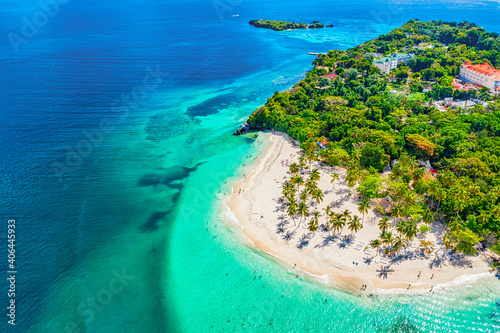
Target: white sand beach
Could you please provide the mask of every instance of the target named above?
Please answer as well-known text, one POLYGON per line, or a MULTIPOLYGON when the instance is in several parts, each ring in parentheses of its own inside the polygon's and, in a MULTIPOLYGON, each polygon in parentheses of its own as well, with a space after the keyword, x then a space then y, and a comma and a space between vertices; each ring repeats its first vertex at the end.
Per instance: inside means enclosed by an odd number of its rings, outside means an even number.
MULTIPOLYGON (((312 233, 306 229, 307 222, 303 221, 298 229, 299 218, 294 221, 282 210, 278 210, 283 181, 290 178, 286 164, 298 162, 300 149, 292 144, 285 134, 275 132, 262 134, 270 142, 264 153, 255 163, 245 178, 234 185, 232 195, 225 201, 229 208, 227 222, 250 245, 270 255, 287 269, 300 277, 309 277, 334 287, 351 293, 426 292, 437 290, 447 285, 491 275, 485 254, 452 259, 438 243, 445 227, 440 222, 433 222, 430 232, 426 234, 426 239, 437 243, 435 252, 424 257, 418 256, 414 259, 399 260, 395 262, 369 246, 370 241, 377 238, 380 232, 377 224, 381 216, 372 210, 364 217, 364 227, 355 234, 348 248, 341 247, 343 237, 327 238, 334 233, 320 230, 312 233), (289 241, 285 240, 285 235, 295 230, 289 241), (280 222, 284 232, 278 232, 280 222)), ((334 168, 321 166, 313 163, 313 167, 320 170, 321 178, 318 184, 325 194, 323 202, 315 208, 322 213, 327 205, 334 203, 333 210, 339 213, 347 209, 362 218, 357 208, 359 200, 354 189, 350 189, 344 181, 345 170, 337 167, 336 172, 340 174, 341 181, 335 183, 335 189, 329 180, 334 168)), ((422 238, 421 233, 412 243, 405 253, 416 254, 422 238)), ((340 235, 349 235, 350 231, 345 226, 340 235)), ((326 219, 322 216, 319 224, 323 224, 326 219)))

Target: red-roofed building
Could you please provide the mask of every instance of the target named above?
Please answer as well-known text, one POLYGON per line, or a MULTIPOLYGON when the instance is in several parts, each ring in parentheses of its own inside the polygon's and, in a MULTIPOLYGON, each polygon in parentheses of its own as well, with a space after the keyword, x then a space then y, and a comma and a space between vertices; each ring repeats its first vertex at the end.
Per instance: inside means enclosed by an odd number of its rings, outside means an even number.
POLYGON ((470 62, 466 62, 461 65, 460 70, 459 76, 464 79, 470 82, 478 84, 488 88, 491 92, 497 91, 496 88, 500 87, 500 71, 492 67, 486 62, 482 64, 474 65, 473 66, 470 62))
POLYGON ((459 90, 463 89, 463 87, 458 81, 454 80, 452 83, 453 87, 453 90, 459 90))
POLYGON ((330 80, 332 80, 336 78, 337 77, 339 76, 336 74, 326 74, 328 75, 323 75, 320 77, 325 78, 326 78, 330 80))

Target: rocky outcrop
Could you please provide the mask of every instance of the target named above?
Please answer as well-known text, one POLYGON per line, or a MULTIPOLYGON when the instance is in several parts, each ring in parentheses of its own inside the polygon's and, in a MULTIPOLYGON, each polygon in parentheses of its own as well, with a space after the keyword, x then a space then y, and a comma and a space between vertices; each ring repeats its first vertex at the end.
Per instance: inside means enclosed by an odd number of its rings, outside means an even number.
POLYGON ((238 129, 232 134, 235 135, 241 135, 247 133, 251 131, 261 131, 268 130, 267 128, 251 125, 247 124, 249 123, 245 123, 241 125, 239 129, 238 129))

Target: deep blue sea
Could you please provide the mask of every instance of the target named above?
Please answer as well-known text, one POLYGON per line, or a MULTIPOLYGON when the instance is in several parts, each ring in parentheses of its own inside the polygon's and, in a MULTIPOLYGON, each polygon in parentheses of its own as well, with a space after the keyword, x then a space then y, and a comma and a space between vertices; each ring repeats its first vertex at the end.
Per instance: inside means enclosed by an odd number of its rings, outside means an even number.
POLYGON ((314 58, 306 53, 349 48, 393 29, 410 19, 470 20, 490 31, 500 32, 500 5, 498 1, 375 1, 193 0, 52 1, 0 0, 0 16, 0 268, 0 331, 37 332, 494 332, 499 332, 500 282, 487 279, 430 295, 392 295, 361 299, 296 277, 274 262, 240 243, 221 220, 221 202, 246 165, 256 158, 264 145, 259 137, 234 137, 229 134, 276 91, 288 89, 310 69, 314 58), (16 220, 16 327, 7 324, 7 219, 16 220), (278 32, 250 27, 248 20, 261 18, 306 22, 317 20, 335 27, 321 30, 278 32), (263 278, 253 280, 255 270, 263 278))

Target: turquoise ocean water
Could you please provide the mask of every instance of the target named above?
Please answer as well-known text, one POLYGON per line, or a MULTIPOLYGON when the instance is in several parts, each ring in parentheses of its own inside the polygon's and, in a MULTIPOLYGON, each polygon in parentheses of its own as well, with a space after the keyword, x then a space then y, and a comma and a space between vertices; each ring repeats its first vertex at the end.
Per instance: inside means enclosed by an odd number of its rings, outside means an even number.
MULTIPOLYGON (((265 146, 259 136, 235 137, 229 134, 275 91, 288 89, 310 69, 313 58, 306 52, 323 52, 335 48, 346 49, 386 32, 412 18, 472 21, 492 31, 500 32, 499 2, 433 1, 314 1, 310 2, 270 1, 102 1, 69 1, 15 51, 8 37, 0 45, 0 92, 3 133, 0 137, 2 219, 15 218, 18 226, 18 321, 15 329, 0 322, 1 331, 42 332, 456 332, 500 332, 500 282, 494 278, 457 286, 429 295, 386 295, 370 298, 353 296, 295 276, 268 258, 242 244, 221 220, 221 202, 234 183, 265 146), (318 20, 335 28, 314 31, 275 32, 251 27, 247 22, 258 17, 306 22, 318 20)), ((42 9, 36 1, 4 0, 0 15, 0 28, 6 37, 10 31, 22 36, 24 24, 42 9)), ((0 299, 2 309, 8 300, 2 292, 0 299)))

